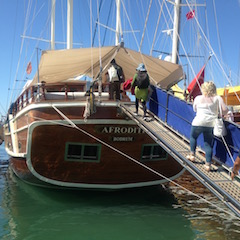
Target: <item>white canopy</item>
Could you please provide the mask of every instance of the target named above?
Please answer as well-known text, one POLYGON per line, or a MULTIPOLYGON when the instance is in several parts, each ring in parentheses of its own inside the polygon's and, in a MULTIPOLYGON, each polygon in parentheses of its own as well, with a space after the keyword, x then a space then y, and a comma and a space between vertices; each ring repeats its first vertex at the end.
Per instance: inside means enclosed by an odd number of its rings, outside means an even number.
POLYGON ((117 64, 123 68, 126 80, 131 78, 134 76, 137 67, 139 63, 144 63, 150 77, 151 83, 156 84, 165 89, 169 89, 171 86, 180 81, 183 75, 183 71, 181 66, 149 56, 140 53, 120 46, 110 46, 112 47, 94 48, 66 49, 67 50, 51 50, 43 52, 39 66, 39 81, 38 78, 38 74, 35 75, 31 85, 44 81, 47 83, 55 83, 64 82, 72 78, 74 78, 80 75, 86 75, 95 79, 98 77, 100 70, 100 55, 103 70, 103 74, 106 72, 112 59, 115 58, 117 64))

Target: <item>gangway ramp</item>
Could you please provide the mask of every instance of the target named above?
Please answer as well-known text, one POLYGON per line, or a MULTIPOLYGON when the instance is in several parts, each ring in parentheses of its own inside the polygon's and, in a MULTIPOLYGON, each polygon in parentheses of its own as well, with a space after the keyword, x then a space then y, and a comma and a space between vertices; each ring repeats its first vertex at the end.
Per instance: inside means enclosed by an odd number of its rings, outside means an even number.
POLYGON ((143 129, 150 137, 170 154, 177 161, 196 178, 204 185, 215 195, 223 202, 240 218, 240 182, 237 180, 232 181, 229 175, 228 169, 223 165, 215 161, 216 165, 212 165, 213 169, 210 172, 206 171, 204 166, 205 162, 205 158, 204 153, 201 149, 197 148, 195 161, 193 162, 189 161, 186 157, 190 151, 189 140, 180 135, 176 131, 166 124, 160 119, 153 114, 149 112, 148 113, 149 116, 146 122, 143 119, 143 111, 139 108, 139 115, 136 116, 134 113, 135 109, 135 105, 132 103, 119 103, 119 107, 133 120, 137 123, 139 127, 143 129))

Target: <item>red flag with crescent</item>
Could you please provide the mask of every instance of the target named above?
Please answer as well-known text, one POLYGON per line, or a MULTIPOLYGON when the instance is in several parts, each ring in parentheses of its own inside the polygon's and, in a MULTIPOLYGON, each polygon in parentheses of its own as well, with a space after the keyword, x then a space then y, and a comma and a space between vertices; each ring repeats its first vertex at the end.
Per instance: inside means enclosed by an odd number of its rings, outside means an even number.
POLYGON ((188 12, 186 15, 187 20, 194 18, 195 14, 195 10, 191 10, 193 11, 188 12))
POLYGON ((30 61, 27 66, 26 72, 28 73, 26 74, 30 74, 32 71, 32 65, 30 61))

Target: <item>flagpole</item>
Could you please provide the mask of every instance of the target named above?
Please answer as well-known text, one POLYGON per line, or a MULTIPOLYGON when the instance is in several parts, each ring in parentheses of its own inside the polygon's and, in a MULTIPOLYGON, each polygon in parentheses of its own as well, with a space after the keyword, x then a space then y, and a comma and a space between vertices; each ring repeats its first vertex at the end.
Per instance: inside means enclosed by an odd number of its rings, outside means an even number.
MULTIPOLYGON (((202 72, 204 71, 207 64, 212 56, 212 53, 210 53, 210 54, 204 65, 204 69, 203 67, 202 70, 199 76, 201 76, 202 72)), ((200 89, 201 91, 199 80, 198 82, 199 78, 198 77, 197 82, 198 86, 200 89)))
MULTIPOLYGON (((201 87, 201 86, 199 82, 199 79, 201 76, 206 67, 207 64, 211 58, 213 54, 211 52, 208 58, 200 71, 194 78, 191 82, 193 82, 196 78, 196 82, 194 86, 191 90, 188 95, 189 96, 189 100, 191 100, 190 98, 195 88, 196 83, 197 85, 199 88, 199 89, 201 92, 202 94, 201 87)), ((191 84, 190 82, 189 86, 191 84)))

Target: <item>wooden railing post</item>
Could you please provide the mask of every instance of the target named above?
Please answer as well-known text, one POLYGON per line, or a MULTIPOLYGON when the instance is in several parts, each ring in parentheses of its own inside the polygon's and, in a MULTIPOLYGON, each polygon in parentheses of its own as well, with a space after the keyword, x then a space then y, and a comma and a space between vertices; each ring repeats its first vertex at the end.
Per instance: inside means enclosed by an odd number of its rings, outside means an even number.
POLYGON ((35 101, 34 96, 34 86, 32 86, 31 89, 31 94, 32 102, 34 102, 35 101))
POLYGON ((23 100, 24 102, 23 94, 21 96, 21 108, 22 110, 24 105, 23 100))
POLYGON ((26 105, 30 104, 29 103, 28 95, 29 93, 29 88, 25 91, 26 97, 26 105))

